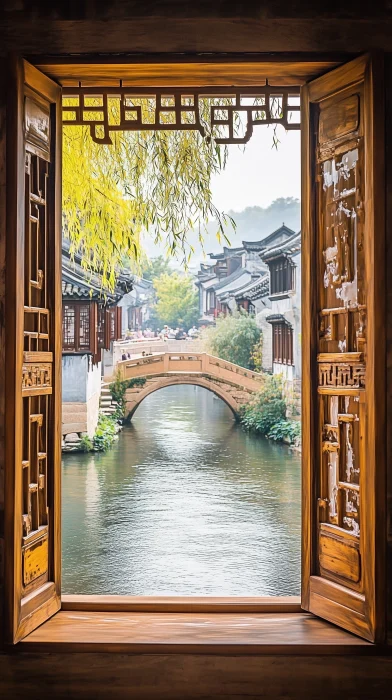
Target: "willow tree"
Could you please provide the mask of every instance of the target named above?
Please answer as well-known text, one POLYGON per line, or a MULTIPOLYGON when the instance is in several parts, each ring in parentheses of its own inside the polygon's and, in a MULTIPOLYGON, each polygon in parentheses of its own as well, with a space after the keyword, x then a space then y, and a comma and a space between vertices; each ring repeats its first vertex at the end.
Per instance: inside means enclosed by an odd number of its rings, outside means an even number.
POLYGON ((173 328, 179 327, 188 330, 196 323, 199 317, 198 295, 194 287, 191 276, 183 275, 176 272, 170 274, 165 273, 154 280, 154 286, 156 297, 156 304, 154 309, 154 313, 161 327, 166 324, 173 328))
MULTIPOLYGON (((216 219, 218 239, 225 235, 224 231, 229 218, 214 205, 211 189, 211 176, 225 168, 228 148, 217 145, 212 137, 203 138, 199 132, 191 130, 165 131, 111 132, 113 145, 102 145, 94 142, 87 127, 65 126, 63 140, 63 228, 71 243, 71 252, 80 251, 86 269, 100 273, 104 287, 113 287, 117 272, 126 255, 136 267, 142 260, 141 233, 146 232, 157 242, 164 242, 167 252, 180 258, 185 262, 189 261, 192 249, 187 240, 189 230, 197 230, 201 242, 209 220, 216 219)), ((114 100, 111 107, 113 120, 117 118, 117 104, 114 100)), ((202 110, 207 124, 208 103, 204 103, 202 110)), ((152 106, 148 103, 142 105, 148 116, 152 106)))

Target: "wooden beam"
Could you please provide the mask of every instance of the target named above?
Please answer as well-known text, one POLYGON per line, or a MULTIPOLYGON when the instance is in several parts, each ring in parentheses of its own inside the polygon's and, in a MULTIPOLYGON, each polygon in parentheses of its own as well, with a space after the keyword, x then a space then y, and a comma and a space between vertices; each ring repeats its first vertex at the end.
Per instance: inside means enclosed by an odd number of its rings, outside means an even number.
POLYGON ((80 81, 82 86, 119 86, 121 79, 123 86, 183 87, 204 86, 264 86, 268 80, 271 85, 302 85, 311 78, 321 75, 339 64, 339 60, 315 59, 280 59, 263 56, 239 60, 232 57, 223 57, 216 59, 201 56, 186 60, 182 57, 169 57, 153 58, 132 56, 122 60, 106 59, 101 57, 55 58, 40 58, 35 60, 36 67, 64 86, 78 86, 80 81))
MULTIPOLYGON (((319 9, 313 12, 313 16, 305 18, 294 17, 276 18, 265 17, 265 6, 251 16, 235 16, 210 16, 207 9, 195 8, 195 17, 180 17, 178 8, 182 3, 176 2, 176 9, 161 6, 160 16, 137 16, 133 14, 116 19, 115 13, 105 19, 87 18, 78 20, 34 17, 34 21, 22 15, 20 19, 1 16, 0 35, 2 39, 2 51, 21 51, 25 54, 63 54, 82 53, 166 52, 314 52, 331 51, 342 52, 364 52, 372 46, 389 51, 391 43, 391 17, 363 18, 358 10, 356 17, 325 17, 319 9)), ((203 2, 204 8, 215 4, 203 2)))

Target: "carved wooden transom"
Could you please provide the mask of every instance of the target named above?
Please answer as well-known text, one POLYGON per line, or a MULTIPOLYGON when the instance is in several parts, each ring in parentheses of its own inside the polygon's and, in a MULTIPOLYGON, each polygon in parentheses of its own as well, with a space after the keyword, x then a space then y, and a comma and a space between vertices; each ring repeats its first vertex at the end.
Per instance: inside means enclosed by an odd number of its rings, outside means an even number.
POLYGON ((128 131, 164 131, 187 130, 198 131, 202 137, 214 139, 217 144, 244 144, 251 138, 254 126, 281 124, 286 130, 298 130, 300 126, 300 116, 299 87, 273 87, 268 85, 260 88, 204 88, 200 91, 193 88, 162 88, 102 87, 63 88, 63 126, 89 126, 92 139, 99 144, 112 144, 111 132, 128 131))

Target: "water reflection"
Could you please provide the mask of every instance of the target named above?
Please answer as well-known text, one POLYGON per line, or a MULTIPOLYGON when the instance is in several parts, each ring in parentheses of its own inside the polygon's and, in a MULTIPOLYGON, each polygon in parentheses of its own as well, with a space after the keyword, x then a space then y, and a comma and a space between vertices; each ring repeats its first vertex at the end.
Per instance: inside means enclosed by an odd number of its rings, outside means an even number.
POLYGON ((163 389, 147 397, 137 411, 130 426, 124 429, 116 445, 107 454, 65 455, 63 461, 63 591, 67 593, 154 595, 285 595, 298 594, 300 585, 300 460, 286 448, 245 433, 235 422, 229 408, 206 389, 184 385, 163 389))

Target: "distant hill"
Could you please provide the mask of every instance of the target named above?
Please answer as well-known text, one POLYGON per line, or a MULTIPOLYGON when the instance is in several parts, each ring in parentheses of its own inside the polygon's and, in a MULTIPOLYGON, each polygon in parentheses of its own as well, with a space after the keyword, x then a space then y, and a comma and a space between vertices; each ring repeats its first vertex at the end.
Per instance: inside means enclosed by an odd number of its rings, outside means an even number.
MULTIPOLYGON (((297 232, 300 228, 300 200, 293 198, 280 198, 275 200, 266 208, 258 206, 249 207, 239 212, 229 211, 228 213, 236 223, 235 232, 229 225, 227 232, 231 247, 239 247, 243 240, 252 241, 262 239, 281 226, 283 223, 297 232)), ((217 252, 222 248, 224 241, 220 244, 216 238, 217 226, 215 221, 211 221, 208 225, 208 232, 204 237, 204 248, 206 253, 217 252)), ((189 242, 193 245, 195 252, 191 264, 192 268, 203 259, 203 252, 196 232, 189 232, 189 242)), ((157 246, 146 236, 144 243, 148 256, 154 257, 164 252, 164 246, 157 246)))

